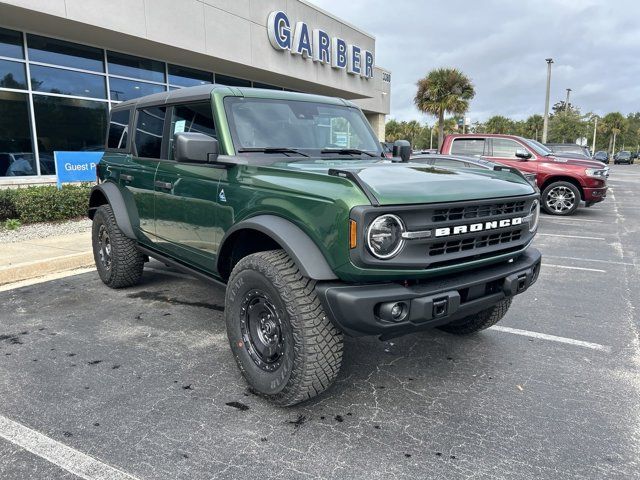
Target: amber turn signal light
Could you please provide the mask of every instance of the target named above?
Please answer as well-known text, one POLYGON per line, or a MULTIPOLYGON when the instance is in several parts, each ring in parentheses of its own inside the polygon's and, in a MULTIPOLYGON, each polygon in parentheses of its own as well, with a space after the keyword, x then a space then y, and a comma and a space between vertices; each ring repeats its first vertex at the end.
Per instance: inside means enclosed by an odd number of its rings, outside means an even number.
POLYGON ((352 220, 349 220, 349 245, 351 249, 356 248, 357 244, 357 225, 356 221, 352 220))

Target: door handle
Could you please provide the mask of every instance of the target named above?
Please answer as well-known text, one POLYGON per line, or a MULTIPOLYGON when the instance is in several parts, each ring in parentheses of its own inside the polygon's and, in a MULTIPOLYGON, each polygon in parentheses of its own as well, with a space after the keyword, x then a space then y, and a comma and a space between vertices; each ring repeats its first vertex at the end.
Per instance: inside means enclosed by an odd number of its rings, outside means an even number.
POLYGON ((169 182, 155 181, 154 184, 157 187, 161 189, 167 190, 171 190, 173 188, 173 184, 169 182))
POLYGON ((121 174, 120 177, 123 181, 128 182, 129 182, 133 181, 134 177, 131 175, 125 174, 121 174))

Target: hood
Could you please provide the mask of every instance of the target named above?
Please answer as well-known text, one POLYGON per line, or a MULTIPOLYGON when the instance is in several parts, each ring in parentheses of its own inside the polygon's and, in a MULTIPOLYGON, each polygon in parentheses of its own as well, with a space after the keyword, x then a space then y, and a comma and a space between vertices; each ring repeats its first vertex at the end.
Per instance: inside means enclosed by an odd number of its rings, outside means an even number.
POLYGON ((328 175, 329 169, 348 171, 357 175, 362 182, 373 194, 381 205, 388 205, 434 203, 517 196, 533 194, 534 190, 527 180, 516 174, 505 171, 495 171, 483 169, 462 169, 450 170, 442 168, 435 168, 415 163, 369 162, 365 160, 353 161, 318 161, 309 160, 289 163, 282 162, 277 167, 319 173, 328 175))
POLYGON ((572 165, 583 166, 590 168, 596 168, 603 169, 607 166, 602 162, 595 160, 574 157, 571 153, 555 153, 548 157, 548 161, 556 163, 572 165))

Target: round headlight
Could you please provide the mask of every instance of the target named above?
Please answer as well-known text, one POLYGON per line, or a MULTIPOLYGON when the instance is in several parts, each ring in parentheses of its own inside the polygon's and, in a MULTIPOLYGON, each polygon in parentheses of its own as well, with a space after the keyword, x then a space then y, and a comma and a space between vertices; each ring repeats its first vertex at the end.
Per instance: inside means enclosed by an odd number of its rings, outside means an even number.
POLYGON ((530 232, 534 232, 537 228, 540 214, 540 204, 538 200, 534 200, 531 206, 530 211, 529 218, 530 216, 529 223, 529 228, 530 232))
POLYGON ((405 230, 404 225, 401 219, 395 215, 389 214, 378 216, 370 225, 366 234, 367 245, 371 253, 378 258, 383 259, 387 259, 396 255, 402 248, 404 244, 402 234, 405 230))

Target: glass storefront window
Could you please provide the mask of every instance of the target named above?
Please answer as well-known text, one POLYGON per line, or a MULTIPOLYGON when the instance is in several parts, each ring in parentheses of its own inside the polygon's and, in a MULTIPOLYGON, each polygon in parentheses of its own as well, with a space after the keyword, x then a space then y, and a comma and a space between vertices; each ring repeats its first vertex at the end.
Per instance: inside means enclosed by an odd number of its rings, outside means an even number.
POLYGON ((283 90, 283 88, 281 87, 276 86, 268 84, 257 82, 253 82, 253 87, 256 88, 266 89, 277 90, 283 90))
POLYGON ((0 138, 0 177, 13 176, 36 175, 37 171, 33 151, 29 117, 28 95, 24 93, 0 91, 0 138))
POLYGON ((168 65, 169 80, 169 84, 179 86, 187 87, 200 85, 211 84, 213 80, 213 75, 212 73, 175 65, 168 65))
POLYGON ((108 51, 107 54, 109 73, 115 75, 157 82, 165 83, 165 66, 164 62, 108 51))
POLYGON ((23 59, 24 57, 22 36, 21 32, 0 28, 0 56, 23 59))
POLYGON ((35 35, 27 34, 27 44, 30 61, 45 63, 99 72, 104 72, 103 50, 96 48, 74 43, 35 35))
POLYGON ((36 65, 31 65, 30 69, 32 89, 36 91, 94 98, 106 99, 105 76, 36 65))
POLYGON ((4 60, 0 60, 0 87, 4 88, 21 89, 28 89, 25 70, 25 64, 21 62, 16 62, 4 60))
POLYGON ((252 87, 252 82, 248 80, 238 78, 219 74, 215 74, 215 83, 218 84, 230 86, 247 87, 252 87))
POLYGON ((106 102, 100 102, 42 95, 34 95, 33 97, 41 173, 45 175, 55 174, 53 151, 102 151, 104 147, 104 137, 107 130, 107 122, 108 108, 106 102))
POLYGON ((166 91, 166 87, 163 85, 153 84, 110 77, 109 79, 111 100, 118 101, 125 101, 143 96, 166 91))

